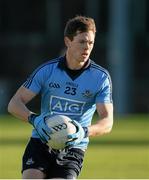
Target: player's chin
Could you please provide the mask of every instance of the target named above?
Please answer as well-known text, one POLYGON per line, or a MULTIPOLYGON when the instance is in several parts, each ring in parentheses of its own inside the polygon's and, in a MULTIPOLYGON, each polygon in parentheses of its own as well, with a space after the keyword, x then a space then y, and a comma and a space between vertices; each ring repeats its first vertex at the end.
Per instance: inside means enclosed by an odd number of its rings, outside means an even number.
POLYGON ((80 58, 80 62, 86 62, 88 60, 89 56, 83 56, 80 58))

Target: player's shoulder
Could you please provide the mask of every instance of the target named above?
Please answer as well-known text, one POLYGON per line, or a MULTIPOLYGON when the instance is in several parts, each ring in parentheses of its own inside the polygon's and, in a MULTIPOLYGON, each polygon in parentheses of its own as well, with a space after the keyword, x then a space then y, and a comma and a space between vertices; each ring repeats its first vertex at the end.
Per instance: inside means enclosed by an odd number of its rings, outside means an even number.
POLYGON ((38 72, 51 71, 49 70, 54 68, 53 67, 57 65, 62 59, 62 57, 58 57, 56 58, 43 60, 46 61, 40 65, 35 69, 33 73, 36 74, 38 72))
POLYGON ((57 65, 62 59, 62 57, 56 57, 58 58, 50 59, 46 59, 44 63, 41 64, 38 68, 38 69, 47 68, 51 66, 57 65))
POLYGON ((110 76, 109 71, 105 68, 96 63, 92 60, 90 60, 91 64, 90 66, 92 70, 96 71, 98 73, 103 74, 107 76, 110 76))

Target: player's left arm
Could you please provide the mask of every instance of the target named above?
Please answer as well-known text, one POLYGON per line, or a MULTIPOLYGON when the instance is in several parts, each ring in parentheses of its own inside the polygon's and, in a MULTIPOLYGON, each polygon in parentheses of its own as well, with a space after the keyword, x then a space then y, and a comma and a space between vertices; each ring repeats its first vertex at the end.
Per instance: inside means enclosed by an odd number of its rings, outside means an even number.
POLYGON ((113 122, 113 104, 111 103, 98 103, 96 104, 97 112, 100 118, 99 119, 98 121, 97 119, 97 123, 92 125, 88 127, 88 135, 91 136, 100 136, 104 134, 108 133, 112 130, 113 122))
POLYGON ((97 122, 97 123, 92 125, 87 128, 86 127, 82 127, 78 122, 74 121, 74 123, 76 126, 78 130, 77 133, 69 135, 68 138, 71 139, 75 139, 72 141, 67 142, 67 146, 75 145, 81 142, 81 141, 84 137, 93 136, 100 136, 110 132, 112 128, 113 124, 113 104, 111 103, 101 104, 99 103, 95 106, 97 106, 97 111, 100 117, 100 118, 97 122))

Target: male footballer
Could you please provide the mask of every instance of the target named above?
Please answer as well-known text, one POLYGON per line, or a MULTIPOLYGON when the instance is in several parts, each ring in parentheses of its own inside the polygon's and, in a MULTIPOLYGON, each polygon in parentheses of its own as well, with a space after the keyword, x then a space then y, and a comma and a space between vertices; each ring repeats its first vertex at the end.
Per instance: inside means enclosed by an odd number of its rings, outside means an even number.
POLYGON ((95 22, 92 18, 83 16, 77 16, 67 21, 64 32, 64 40, 66 47, 66 51, 65 55, 48 61, 40 66, 34 71, 17 91, 11 99, 8 106, 8 110, 11 114, 25 122, 29 122, 33 127, 32 135, 26 147, 22 161, 22 179, 43 179, 45 178, 75 179, 79 176, 82 167, 84 155, 88 145, 90 136, 101 136, 111 131, 113 123, 112 87, 109 73, 103 68, 92 61, 89 57, 94 45, 96 30, 95 22), (51 116, 59 114, 67 116, 76 122, 77 132, 68 136, 74 141, 68 141, 65 150, 55 150, 47 146, 46 142, 50 139, 51 129, 44 122, 44 114, 47 113, 51 116), (27 103, 30 102, 39 92, 41 95, 41 107, 40 114, 37 114, 27 107, 27 103), (96 109, 99 116, 97 123, 93 124, 91 122, 96 109))

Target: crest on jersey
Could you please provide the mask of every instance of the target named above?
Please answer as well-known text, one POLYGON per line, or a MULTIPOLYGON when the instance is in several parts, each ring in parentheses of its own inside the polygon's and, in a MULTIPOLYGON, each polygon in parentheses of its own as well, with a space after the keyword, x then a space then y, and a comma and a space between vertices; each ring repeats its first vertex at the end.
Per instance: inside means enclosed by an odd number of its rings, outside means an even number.
POLYGON ((82 93, 83 97, 89 98, 93 97, 93 93, 89 90, 84 90, 86 91, 82 93))

